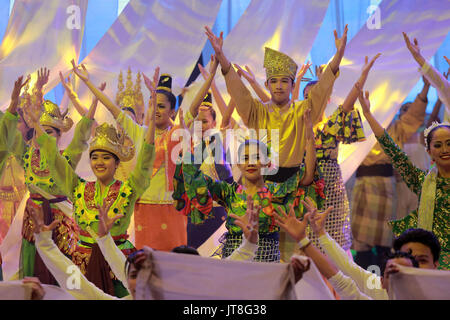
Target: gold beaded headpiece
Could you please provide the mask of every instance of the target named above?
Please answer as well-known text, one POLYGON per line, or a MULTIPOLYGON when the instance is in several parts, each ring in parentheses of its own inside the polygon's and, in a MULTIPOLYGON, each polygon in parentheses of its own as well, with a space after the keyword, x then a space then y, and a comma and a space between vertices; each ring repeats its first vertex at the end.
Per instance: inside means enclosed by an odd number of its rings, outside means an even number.
POLYGON ((136 76, 136 81, 133 88, 132 74, 131 70, 132 69, 128 68, 127 77, 125 87, 123 81, 123 75, 121 70, 118 80, 118 90, 116 94, 116 104, 122 109, 127 108, 131 108, 135 113, 137 119, 139 123, 143 119, 144 111, 144 102, 143 95, 141 89, 141 75, 139 71, 136 76))
POLYGON ((296 77, 298 67, 294 60, 285 54, 267 47, 265 47, 264 67, 266 70, 266 78, 267 80, 275 76, 289 76, 294 82, 296 77))
POLYGON ((109 152, 115 155, 123 162, 129 161, 134 157, 135 149, 133 143, 128 136, 119 134, 114 126, 110 124, 104 123, 102 125, 97 127, 95 131, 95 136, 90 144, 89 153, 90 153, 96 150, 101 150, 109 152))
POLYGON ((54 127, 58 129, 62 132, 66 132, 70 130, 73 125, 73 120, 69 117, 67 115, 68 110, 62 114, 59 108, 56 104, 49 100, 44 100, 42 107, 42 113, 39 121, 41 125, 49 126, 54 127))

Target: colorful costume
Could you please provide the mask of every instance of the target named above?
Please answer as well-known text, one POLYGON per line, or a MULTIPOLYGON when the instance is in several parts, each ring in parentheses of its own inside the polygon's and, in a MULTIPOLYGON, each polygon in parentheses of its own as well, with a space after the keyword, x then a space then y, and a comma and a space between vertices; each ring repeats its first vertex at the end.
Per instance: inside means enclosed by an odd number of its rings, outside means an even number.
MULTIPOLYGON (((187 217, 182 215, 175 210, 172 197, 173 187, 173 177, 175 170, 175 164, 172 160, 172 151, 179 141, 171 141, 172 133, 180 126, 174 126, 161 130, 156 127, 155 148, 155 157, 150 185, 145 191, 136 204, 134 217, 135 221, 135 245, 140 248, 144 246, 148 246, 157 250, 170 251, 175 247, 187 244, 187 217)), ((138 125, 129 117, 122 112, 117 119, 118 124, 123 128, 130 138, 134 141, 137 149, 142 144, 147 127, 138 125)), ((171 80, 170 76, 163 74, 160 78, 159 85, 164 84, 166 89, 170 92, 171 80)))
MULTIPOLYGON (((449 242, 450 228, 449 224, 450 218, 450 178, 444 178, 437 176, 436 181, 436 189, 434 207, 434 211, 432 223, 432 231, 440 242, 441 246, 441 252, 439 262, 439 269, 450 269, 450 240, 449 242)), ((378 137, 378 141, 386 154, 389 156, 395 168, 401 175, 408 187, 416 194, 420 197, 422 191, 422 187, 427 173, 413 165, 407 156, 395 143, 386 131, 383 136, 378 137)), ((389 222, 389 224, 392 228, 394 235, 398 236, 403 232, 409 229, 418 227, 418 218, 417 209, 402 219, 389 222)))
MULTIPOLYGON (((26 187, 24 183, 24 179, 23 168, 9 151, 8 141, 6 139, 8 136, 6 132, 0 132, 0 244, 1 244, 8 231, 11 224, 14 218, 15 213, 20 202, 26 191, 26 187)), ((17 137, 12 140, 22 139, 20 131, 16 131, 17 137)), ((0 111, 0 119, 3 117, 4 113, 0 111)), ((7 128, 2 125, 3 130, 7 128)))
MULTIPOLYGON (((353 110, 346 113, 340 105, 333 114, 322 124, 316 130, 315 137, 317 160, 325 181, 325 193, 327 196, 324 206, 326 208, 333 206, 334 208, 328 216, 326 220, 325 228, 329 235, 335 239, 344 250, 349 250, 352 243, 352 238, 350 220, 350 209, 346 191, 340 167, 337 161, 339 143, 348 144, 365 140, 361 119, 358 110, 353 110)), ((320 245, 314 233, 310 231, 308 237, 313 240, 316 247, 320 248, 320 245)))
MULTIPOLYGON (((326 102, 331 93, 336 76, 332 72, 330 67, 327 67, 318 83, 310 91, 308 99, 292 103, 281 107, 277 106, 271 101, 263 103, 258 99, 253 98, 250 92, 242 82, 233 67, 225 74, 225 78, 228 91, 236 103, 237 112, 250 129, 266 129, 268 137, 267 144, 276 144, 272 141, 273 128, 279 132, 279 152, 279 170, 276 176, 267 177, 273 182, 282 182, 294 174, 302 163, 306 143, 305 136, 306 127, 304 123, 303 116, 306 109, 311 109, 311 118, 314 124, 320 120, 326 106, 326 102)), ((264 64, 268 79, 273 76, 284 75, 288 76, 295 80, 297 66, 293 60, 285 55, 272 49, 266 48, 265 60, 264 64)))
MULTIPOLYGON (((226 156, 222 139, 224 131, 215 129, 208 129, 203 135, 201 142, 194 146, 194 150, 201 151, 203 161, 200 168, 203 173, 215 180, 225 181, 229 183, 233 183, 233 177, 230 166, 226 161, 226 156)), ((211 218, 206 220, 201 224, 192 223, 188 215, 187 235, 188 246, 196 248, 200 247, 216 230, 222 226, 226 218, 226 212, 224 208, 214 201, 213 208, 214 213, 211 218)), ((209 91, 201 104, 202 108, 206 106, 212 108, 212 95, 209 91)), ((188 124, 194 118, 188 109, 185 116, 185 120, 188 124)))
MULTIPOLYGON (((55 157, 48 163, 53 177, 61 187, 63 193, 69 197, 74 203, 74 217, 80 229, 80 240, 72 257, 73 262, 78 265, 87 278, 107 293, 114 294, 119 297, 127 294, 122 285, 117 281, 113 282, 109 281, 115 278, 106 263, 95 240, 95 233, 98 229, 98 210, 95 206, 101 206, 105 202, 112 205, 107 216, 113 217, 122 213, 124 217, 116 221, 110 232, 119 247, 126 256, 136 250, 128 240, 127 230, 135 203, 150 183, 149 178, 154 156, 154 146, 143 143, 139 152, 137 164, 127 181, 123 182, 114 179, 109 186, 102 193, 98 182, 87 182, 79 177, 71 167, 59 156, 55 157)), ((91 143, 90 152, 97 150, 104 150, 114 154, 122 161, 127 161, 133 157, 133 151, 123 148, 124 136, 118 136, 116 130, 110 125, 104 124, 96 128, 96 136, 91 143)), ((43 154, 48 155, 55 153, 56 145, 54 139, 45 134, 38 139, 43 154)))
MULTIPOLYGON (((176 201, 176 208, 186 215, 190 215, 191 221, 198 224, 209 218, 212 213, 212 201, 216 201, 226 209, 228 213, 233 213, 239 216, 245 215, 247 195, 243 187, 235 182, 230 184, 223 181, 215 181, 201 172, 195 165, 184 163, 177 166, 174 178, 174 190, 173 197, 176 201)), ((303 187, 299 184, 304 172, 303 167, 299 172, 283 183, 267 183, 253 196, 254 204, 263 206, 259 215, 259 241, 255 261, 280 262, 279 239, 279 228, 275 223, 274 214, 278 214, 275 208, 280 206, 289 213, 289 204, 295 203, 296 216, 303 217, 303 206, 297 205, 308 195, 321 206, 325 198, 323 191, 323 180, 316 179, 311 186, 303 187)), ((228 232, 225 237, 224 247, 222 251, 222 258, 229 256, 240 244, 242 240, 242 230, 233 223, 233 219, 228 217, 226 223, 228 232)))
MULTIPOLYGON (((388 156, 384 154, 379 144, 375 145, 363 161, 356 173, 356 179, 354 188, 352 192, 351 211, 351 227, 353 235, 353 248, 357 251, 370 251, 372 247, 378 246, 390 248, 392 241, 392 233, 386 222, 395 219, 396 215, 393 209, 393 200, 395 196, 395 180, 393 174, 393 169, 388 156)), ((388 127, 387 131, 393 138, 395 142, 401 146, 417 131, 422 124, 424 119, 427 102, 421 100, 419 94, 405 113, 388 127)), ((372 261, 367 264, 377 264, 372 261)))
MULTIPOLYGON (((18 117, 6 111, 2 121, 0 132, 5 132, 10 140, 9 145, 10 150, 21 163, 25 171, 25 182, 27 186, 33 184, 56 198, 49 201, 39 194, 31 193, 30 198, 43 207, 47 224, 57 218, 61 222, 53 233, 55 242, 60 250, 66 255, 71 256, 78 240, 78 229, 74 220, 63 213, 55 204, 66 200, 61 188, 50 175, 48 163, 51 159, 47 157, 54 157, 58 151, 47 156, 41 154, 40 150, 26 144, 17 132, 18 117)), ((26 207, 23 221, 22 234, 23 238, 21 251, 19 277, 38 276, 42 283, 56 284, 54 279, 45 267, 35 249, 32 220, 26 207)), ((62 153, 64 161, 75 169, 81 157, 82 152, 86 149, 93 121, 83 117, 76 126, 73 140, 62 153)), ((41 124, 57 128, 63 132, 68 131, 74 122, 60 113, 58 106, 49 101, 43 103, 44 111, 40 119, 41 124)))

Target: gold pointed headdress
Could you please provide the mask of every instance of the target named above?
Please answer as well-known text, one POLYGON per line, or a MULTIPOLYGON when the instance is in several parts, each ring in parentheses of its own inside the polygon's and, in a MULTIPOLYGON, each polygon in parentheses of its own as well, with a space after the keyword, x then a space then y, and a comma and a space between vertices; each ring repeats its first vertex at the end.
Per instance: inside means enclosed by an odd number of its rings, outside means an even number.
POLYGON ((267 47, 265 47, 264 67, 266 70, 266 78, 267 80, 275 76, 288 76, 295 81, 296 76, 298 67, 294 60, 285 54, 267 47))
POLYGON ((134 157, 135 149, 132 140, 128 136, 119 134, 115 127, 111 124, 103 123, 102 125, 97 127, 95 131, 95 136, 90 144, 89 153, 90 153, 96 150, 103 150, 111 153, 117 156, 121 162, 125 162, 130 160, 134 157))
POLYGON ((40 124, 43 125, 54 127, 62 131, 62 132, 66 132, 70 130, 73 125, 73 120, 69 117, 67 115, 68 110, 62 114, 59 108, 56 104, 49 100, 44 100, 42 107, 42 113, 40 119, 40 124))
POLYGON ((126 83, 124 87, 123 80, 123 75, 121 70, 118 80, 118 89, 116 95, 116 104, 120 106, 121 109, 131 108, 135 113, 138 122, 143 119, 144 109, 144 102, 143 95, 141 89, 141 75, 139 71, 136 76, 136 81, 133 87, 132 73, 130 68, 128 68, 127 75, 126 83))

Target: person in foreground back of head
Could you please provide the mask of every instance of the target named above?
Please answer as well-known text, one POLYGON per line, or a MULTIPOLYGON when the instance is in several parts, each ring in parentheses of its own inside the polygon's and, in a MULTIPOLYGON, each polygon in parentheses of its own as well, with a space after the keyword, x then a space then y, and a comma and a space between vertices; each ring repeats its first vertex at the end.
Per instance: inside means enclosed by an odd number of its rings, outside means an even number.
MULTIPOLYGON (((391 263, 389 259, 385 261, 379 266, 375 265, 371 266, 374 271, 378 271, 377 274, 362 268, 350 259, 345 251, 337 244, 335 240, 328 235, 324 228, 326 217, 328 212, 316 213, 314 219, 310 219, 311 226, 313 230, 317 235, 321 246, 330 260, 347 276, 353 279, 362 293, 375 300, 385 300, 389 299, 388 293, 385 288, 386 282, 383 278, 388 278, 390 274, 394 273, 399 270, 395 267, 390 267, 391 263)), ((412 266, 415 266, 415 257, 419 258, 424 252, 423 248, 416 243, 424 244, 426 247, 428 242, 422 241, 426 232, 428 234, 427 239, 431 239, 435 236, 431 232, 423 230, 420 232, 411 232, 409 236, 402 238, 397 242, 394 241, 394 251, 404 250, 411 255, 412 266)), ((437 267, 423 263, 416 265, 420 268, 429 268, 434 269, 437 267)), ((435 248, 436 242, 432 241, 433 245, 429 248, 432 253, 440 252, 435 248)), ((310 203, 305 204, 309 211, 314 211, 314 205, 310 203)), ((409 263, 405 263, 402 259, 401 261, 392 261, 398 264, 409 266, 409 263)))

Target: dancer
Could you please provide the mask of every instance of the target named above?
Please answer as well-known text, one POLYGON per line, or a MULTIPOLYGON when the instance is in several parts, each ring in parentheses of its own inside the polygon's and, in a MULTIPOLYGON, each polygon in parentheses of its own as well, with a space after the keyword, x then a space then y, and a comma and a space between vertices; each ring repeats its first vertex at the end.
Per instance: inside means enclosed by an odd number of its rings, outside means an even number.
MULTIPOLYGON (((63 194, 61 188, 49 174, 48 157, 41 155, 40 148, 35 139, 30 140, 29 144, 23 139, 15 139, 17 137, 18 107, 14 102, 9 107, 2 120, 0 131, 5 133, 7 139, 14 139, 9 145, 10 151, 23 165, 25 172, 25 183, 29 188, 32 184, 55 198, 48 199, 30 189, 30 198, 40 204, 44 204, 47 221, 58 220, 62 222, 54 232, 55 242, 64 254, 71 256, 78 240, 78 229, 74 220, 66 215, 59 209, 57 204, 67 199, 63 194)), ((42 111, 39 121, 47 133, 60 140, 62 132, 67 132, 73 124, 72 120, 60 112, 59 107, 48 100, 43 101, 42 87, 48 82, 49 71, 45 68, 38 71, 38 76, 33 97, 27 97, 27 105, 20 112, 29 125, 31 115, 37 116, 42 111)), ((37 276, 43 284, 56 284, 55 280, 48 271, 40 258, 36 253, 34 242, 33 229, 28 209, 25 208, 22 231, 22 245, 21 249, 19 277, 37 276)), ((72 168, 76 168, 82 153, 86 148, 90 134, 95 108, 91 108, 87 115, 80 120, 75 129, 74 137, 68 147, 61 153, 65 160, 72 168)), ((15 92, 20 93, 20 89, 15 92)))
POLYGON ((345 49, 348 29, 346 25, 342 38, 338 38, 335 31, 335 39, 337 52, 326 69, 318 84, 311 92, 309 99, 292 103, 290 95, 294 87, 297 65, 291 58, 279 52, 266 47, 264 63, 267 77, 266 86, 271 94, 271 100, 267 105, 258 100, 254 99, 226 57, 222 49, 223 41, 223 32, 218 38, 209 27, 205 27, 207 35, 215 52, 216 57, 220 63, 226 82, 228 91, 236 103, 236 108, 245 125, 254 129, 268 129, 269 141, 271 141, 271 129, 279 130, 280 149, 279 154, 279 168, 277 174, 270 177, 272 182, 282 182, 286 180, 298 171, 303 159, 306 142, 304 138, 306 133, 303 118, 304 111, 311 108, 311 117, 314 125, 320 120, 324 106, 324 102, 331 92, 345 49))
MULTIPOLYGON (((150 185, 136 203, 134 216, 135 222, 135 245, 139 247, 148 246, 158 250, 169 251, 173 248, 187 243, 187 217, 180 214, 174 209, 172 196, 173 188, 173 177, 175 169, 175 163, 171 157, 173 148, 179 143, 171 139, 172 133, 180 126, 174 126, 171 118, 175 112, 176 97, 171 92, 172 77, 166 74, 161 75, 158 83, 159 68, 156 68, 152 81, 144 75, 144 81, 151 94, 151 102, 157 104, 156 115, 155 160, 150 185)), ((73 61, 75 75, 80 77, 92 92, 112 114, 116 120, 134 142, 137 149, 143 144, 145 134, 148 126, 140 126, 124 113, 121 108, 93 85, 89 78, 88 72, 83 65, 83 71, 76 67, 73 61)), ((143 124, 148 122, 149 111, 143 124)))
MULTIPOLYGON (((174 180, 175 191, 173 196, 176 201, 176 208, 197 221, 208 219, 211 214, 213 200, 224 206, 228 214, 226 225, 228 232, 225 237, 224 246, 222 252, 222 258, 229 256, 240 244, 242 240, 242 233, 234 223, 231 213, 241 217, 245 212, 245 200, 249 194, 256 203, 262 206, 260 213, 259 248, 254 261, 275 262, 280 261, 279 238, 279 229, 275 224, 275 217, 278 207, 294 203, 297 217, 302 216, 302 206, 299 206, 300 201, 307 195, 313 196, 320 205, 324 201, 324 196, 321 184, 317 182, 317 176, 315 176, 316 160, 311 121, 307 120, 310 113, 306 111, 304 121, 310 124, 308 131, 307 140, 306 166, 284 183, 272 183, 264 182, 261 170, 268 165, 268 159, 267 146, 258 140, 247 140, 239 146, 238 153, 240 161, 238 166, 242 172, 241 184, 234 182, 230 184, 223 181, 215 181, 202 173, 195 165, 191 164, 191 154, 186 152, 183 156, 183 163, 178 165, 175 173, 174 180)), ((180 121, 184 124, 184 119, 180 113, 180 121)))
MULTIPOLYGON (((393 200, 395 196, 395 187, 394 170, 388 157, 377 142, 356 171, 356 178, 351 201, 351 228, 353 236, 353 247, 357 252, 355 260, 361 267, 366 268, 371 265, 381 265, 380 257, 389 250, 392 239, 392 232, 385 222, 391 219, 395 219, 396 213, 393 209, 393 200)), ((429 89, 429 83, 425 82, 423 89, 412 103, 406 103, 402 106, 405 110, 398 119, 392 122, 386 130, 389 134, 400 147, 417 131, 424 121, 427 102, 427 96, 429 89)))
MULTIPOLYGON (((354 104, 358 97, 359 93, 355 86, 353 87, 344 101, 330 117, 326 118, 324 112, 322 116, 323 120, 316 125, 314 129, 318 163, 325 180, 325 193, 327 197, 323 208, 333 207, 326 225, 326 229, 330 236, 338 242, 345 250, 349 251, 352 244, 352 238, 350 218, 350 209, 346 191, 340 167, 337 161, 339 143, 349 144, 366 140, 365 139, 361 118, 358 110, 354 108, 354 104)), ((367 56, 360 76, 357 82, 362 86, 366 81, 369 73, 376 60, 382 54, 378 54, 369 61, 367 56)), ((318 239, 310 228, 308 236, 313 240, 315 246, 321 248, 318 239)), ((305 87, 304 94, 306 98, 314 85, 305 87)))
POLYGON ((390 136, 388 131, 384 129, 372 115, 370 109, 369 94, 367 90, 364 97, 360 87, 359 99, 363 109, 364 115, 368 121, 380 145, 409 188, 420 197, 418 208, 403 219, 391 221, 390 224, 395 236, 411 228, 421 228, 433 232, 440 242, 442 249, 439 261, 439 269, 450 269, 450 250, 448 221, 450 221, 450 212, 449 193, 448 189, 450 185, 450 123, 439 124, 435 122, 425 131, 425 142, 427 151, 436 166, 427 173, 414 166, 402 150, 398 147, 390 136))
MULTIPOLYGON (((80 268, 86 277, 107 293, 122 296, 126 295, 126 291, 122 284, 116 279, 111 279, 109 266, 105 262, 95 241, 98 224, 98 207, 105 202, 112 204, 108 213, 112 216, 123 215, 121 219, 117 220, 111 232, 120 249, 127 255, 135 250, 133 245, 127 240, 128 236, 126 232, 132 215, 135 203, 149 185, 154 156, 154 120, 152 119, 139 153, 137 165, 126 182, 122 182, 114 179, 115 172, 120 162, 129 160, 133 157, 134 149, 125 146, 126 137, 119 135, 114 127, 105 123, 97 127, 95 136, 89 147, 91 167, 97 178, 96 182, 87 182, 82 179, 58 156, 48 160, 51 173, 66 195, 74 201, 74 217, 80 228, 80 241, 73 255, 73 260, 80 268)), ((56 147, 55 141, 45 133, 38 123, 34 121, 34 127, 37 133, 37 140, 45 155, 53 154, 56 147)), ((88 79, 88 73, 76 68, 77 73, 88 79)), ((154 107, 151 112, 154 116, 154 107)))
MULTIPOLYGON (((229 183, 233 183, 233 178, 230 166, 226 161, 226 155, 224 149, 223 132, 216 129, 216 113, 212 105, 212 93, 208 90, 212 84, 218 65, 218 61, 212 55, 210 69, 205 81, 195 96, 185 117, 186 121, 194 124, 194 130, 196 127, 195 123, 201 123, 201 140, 194 145, 194 154, 201 153, 203 159, 200 169, 204 174, 215 180, 225 181, 229 183)), ((215 202, 211 219, 200 221, 192 221, 188 215, 188 225, 187 229, 188 235, 188 245, 192 247, 197 248, 205 242, 223 223, 226 217, 226 210, 215 202)), ((216 97, 221 94, 216 90, 216 97)))

